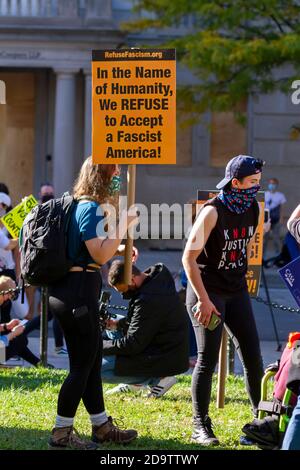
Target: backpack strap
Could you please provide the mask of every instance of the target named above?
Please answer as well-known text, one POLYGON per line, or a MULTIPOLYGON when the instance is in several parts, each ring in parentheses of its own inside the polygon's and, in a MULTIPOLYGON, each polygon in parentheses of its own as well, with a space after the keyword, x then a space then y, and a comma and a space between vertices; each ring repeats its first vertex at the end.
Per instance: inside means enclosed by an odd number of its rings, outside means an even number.
POLYGON ((25 300, 25 283, 24 278, 21 274, 22 283, 21 298, 21 304, 24 304, 25 300))
POLYGON ((77 198, 76 197, 76 201, 88 201, 97 202, 93 197, 86 195, 82 195, 84 196, 81 196, 77 198))

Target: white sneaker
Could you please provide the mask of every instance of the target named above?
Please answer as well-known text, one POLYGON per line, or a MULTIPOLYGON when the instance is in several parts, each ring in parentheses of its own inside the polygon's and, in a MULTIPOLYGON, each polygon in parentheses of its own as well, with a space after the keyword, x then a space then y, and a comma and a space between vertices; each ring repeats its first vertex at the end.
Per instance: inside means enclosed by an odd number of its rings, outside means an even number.
POLYGON ((68 352, 66 348, 62 347, 55 347, 54 354, 57 356, 64 356, 68 355, 68 352))
POLYGON ((119 393, 121 393, 136 392, 141 391, 147 389, 147 386, 140 384, 120 384, 115 387, 105 392, 105 395, 109 395, 119 393))
POLYGON ((176 377, 172 376, 170 377, 165 377, 161 379, 157 385, 150 387, 150 392, 148 396, 149 397, 158 398, 164 395, 177 381, 176 377))

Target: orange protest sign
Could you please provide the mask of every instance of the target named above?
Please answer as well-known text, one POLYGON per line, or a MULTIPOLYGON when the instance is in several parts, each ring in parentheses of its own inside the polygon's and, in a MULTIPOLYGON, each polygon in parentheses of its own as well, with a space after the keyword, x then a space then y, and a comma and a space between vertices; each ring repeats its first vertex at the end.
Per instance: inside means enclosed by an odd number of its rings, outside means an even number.
POLYGON ((259 192, 257 196, 257 200, 259 204, 260 208, 260 213, 258 225, 252 245, 248 262, 248 271, 246 277, 248 288, 249 293, 252 298, 258 295, 259 288, 260 282, 262 261, 263 251, 263 245, 264 223, 264 192, 259 192))
POLYGON ((93 164, 176 164, 176 62, 174 49, 147 50, 133 49, 122 50, 101 50, 93 51, 92 74, 92 150, 93 164))

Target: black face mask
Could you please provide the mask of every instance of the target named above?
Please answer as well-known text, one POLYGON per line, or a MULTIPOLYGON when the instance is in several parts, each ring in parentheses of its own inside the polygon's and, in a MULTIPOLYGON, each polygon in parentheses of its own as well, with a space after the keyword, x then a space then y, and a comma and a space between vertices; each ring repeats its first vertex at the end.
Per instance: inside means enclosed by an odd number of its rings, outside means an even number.
POLYGON ((54 199, 54 195, 52 194, 46 194, 41 197, 41 202, 44 203, 52 199, 54 199))
POLYGON ((134 288, 133 290, 129 290, 126 292, 122 293, 122 298, 126 300, 129 300, 133 298, 136 292, 136 291, 134 288))

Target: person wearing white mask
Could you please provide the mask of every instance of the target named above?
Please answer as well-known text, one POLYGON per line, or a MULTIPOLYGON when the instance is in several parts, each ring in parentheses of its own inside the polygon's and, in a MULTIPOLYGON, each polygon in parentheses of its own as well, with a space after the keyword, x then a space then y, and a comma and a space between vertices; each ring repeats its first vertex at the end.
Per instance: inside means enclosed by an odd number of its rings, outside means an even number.
POLYGON ((275 251, 277 256, 281 252, 280 230, 282 222, 282 205, 286 203, 286 198, 284 194, 278 191, 279 182, 277 178, 270 178, 268 184, 268 189, 265 193, 265 208, 270 211, 270 216, 271 228, 269 232, 264 236, 264 256, 265 256, 270 237, 270 234, 272 234, 272 238, 275 251))

